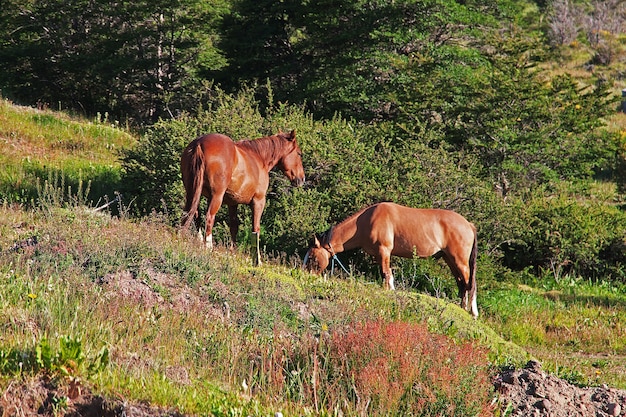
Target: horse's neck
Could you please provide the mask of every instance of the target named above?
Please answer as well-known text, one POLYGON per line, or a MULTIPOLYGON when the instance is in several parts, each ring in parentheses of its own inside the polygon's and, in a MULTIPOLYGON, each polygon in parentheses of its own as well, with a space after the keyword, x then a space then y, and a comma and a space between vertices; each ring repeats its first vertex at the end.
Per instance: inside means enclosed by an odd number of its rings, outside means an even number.
POLYGON ((357 230, 356 227, 356 219, 352 218, 349 218, 333 227, 331 230, 329 238, 329 244, 332 245, 334 252, 338 253, 357 248, 352 242, 357 230))
POLYGON ((281 145, 280 147, 278 141, 275 137, 269 136, 262 138, 240 142, 241 146, 253 153, 256 154, 266 167, 268 171, 275 167, 283 156, 281 152, 282 150, 281 145))

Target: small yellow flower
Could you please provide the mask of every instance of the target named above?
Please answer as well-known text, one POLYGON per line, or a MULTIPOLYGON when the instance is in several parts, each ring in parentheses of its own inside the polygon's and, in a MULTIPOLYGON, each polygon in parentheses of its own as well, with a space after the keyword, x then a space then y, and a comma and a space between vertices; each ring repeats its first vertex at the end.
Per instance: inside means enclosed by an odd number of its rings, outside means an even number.
POLYGON ((31 293, 29 293, 28 296, 30 299, 34 299, 33 300, 37 298, 37 294, 31 293))
POLYGON ((579 110, 580 109, 583 107, 579 104, 576 104, 575 107, 575 109, 579 110))

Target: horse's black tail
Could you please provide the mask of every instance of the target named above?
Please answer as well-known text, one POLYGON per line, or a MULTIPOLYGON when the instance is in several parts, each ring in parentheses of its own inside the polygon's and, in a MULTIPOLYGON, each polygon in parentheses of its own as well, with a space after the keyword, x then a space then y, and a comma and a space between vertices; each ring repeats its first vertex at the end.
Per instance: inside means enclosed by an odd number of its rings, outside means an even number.
POLYGON ((474 317, 478 317, 477 300, 477 288, 476 275, 477 253, 477 233, 475 228, 472 224, 474 231, 474 240, 471 252, 469 261, 470 275, 470 291, 468 301, 471 307, 471 312, 474 317))
POLYGON ((201 146, 196 140, 195 144, 186 148, 182 155, 181 168, 184 172, 182 173, 186 196, 184 212, 181 222, 183 230, 187 230, 191 221, 195 219, 198 215, 198 209, 202 193, 203 184, 204 180, 205 168, 204 154, 201 146))

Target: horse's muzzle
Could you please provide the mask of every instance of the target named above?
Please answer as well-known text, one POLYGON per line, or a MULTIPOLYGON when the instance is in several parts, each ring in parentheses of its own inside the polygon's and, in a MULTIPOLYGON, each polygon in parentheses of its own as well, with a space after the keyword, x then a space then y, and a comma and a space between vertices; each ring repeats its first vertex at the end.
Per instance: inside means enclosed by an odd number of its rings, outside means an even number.
POLYGON ((292 180, 291 183, 294 186, 299 187, 305 184, 305 177, 297 177, 292 180))

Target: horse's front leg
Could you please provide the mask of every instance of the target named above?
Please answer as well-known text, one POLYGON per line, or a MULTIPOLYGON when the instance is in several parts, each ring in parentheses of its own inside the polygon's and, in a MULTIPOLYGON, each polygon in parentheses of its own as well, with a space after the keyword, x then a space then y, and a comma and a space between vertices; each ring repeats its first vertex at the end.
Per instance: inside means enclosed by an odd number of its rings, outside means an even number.
POLYGON ((229 217, 229 226, 231 237, 231 241, 232 247, 237 247, 237 238, 239 225, 238 212, 238 205, 228 205, 229 217))
POLYGON ((255 239, 256 256, 255 257, 255 265, 261 265, 260 242, 260 225, 261 217, 266 201, 264 195, 263 198, 255 199, 252 201, 251 206, 253 221, 253 236, 255 239))
POLYGON ((383 278, 383 285, 384 289, 395 290, 394 277, 390 266, 390 262, 391 252, 381 247, 379 250, 378 258, 377 260, 380 265, 383 278))

